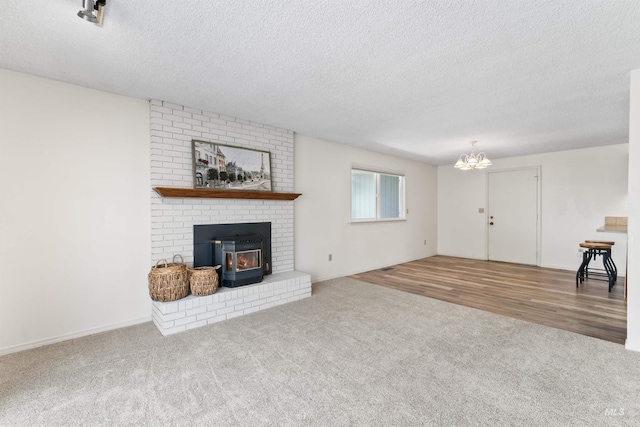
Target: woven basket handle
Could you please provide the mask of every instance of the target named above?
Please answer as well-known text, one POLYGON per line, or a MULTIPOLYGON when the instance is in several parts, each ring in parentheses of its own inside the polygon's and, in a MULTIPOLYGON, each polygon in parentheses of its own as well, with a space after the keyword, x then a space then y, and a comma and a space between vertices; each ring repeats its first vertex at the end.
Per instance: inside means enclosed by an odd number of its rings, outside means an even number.
POLYGON ((158 260, 155 266, 155 268, 158 268, 159 264, 162 262, 164 263, 164 267, 166 268, 168 263, 167 264, 167 259, 161 259, 163 260, 158 260))
POLYGON ((173 257, 172 263, 176 263, 176 257, 180 257, 180 264, 184 264, 184 260, 182 256, 183 255, 177 254, 176 253, 173 257))

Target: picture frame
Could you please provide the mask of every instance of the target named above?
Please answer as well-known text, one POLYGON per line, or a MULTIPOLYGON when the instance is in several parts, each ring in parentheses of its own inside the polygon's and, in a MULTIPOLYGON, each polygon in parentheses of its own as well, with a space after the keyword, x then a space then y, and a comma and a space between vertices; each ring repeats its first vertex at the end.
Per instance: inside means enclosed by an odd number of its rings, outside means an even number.
POLYGON ((192 151, 193 181, 195 189, 230 190, 261 191, 272 192, 271 174, 271 160, 269 152, 254 149, 232 146, 215 142, 192 140, 192 151))

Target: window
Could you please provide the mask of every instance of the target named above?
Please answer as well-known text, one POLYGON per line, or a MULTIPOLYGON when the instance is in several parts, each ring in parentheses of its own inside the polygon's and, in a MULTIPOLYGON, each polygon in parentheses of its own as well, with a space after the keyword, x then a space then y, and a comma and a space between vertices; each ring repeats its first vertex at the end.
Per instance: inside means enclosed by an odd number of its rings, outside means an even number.
POLYGON ((352 181, 351 200, 351 219, 355 221, 368 221, 398 219, 404 219, 404 176, 400 175, 353 168, 351 172, 352 181))

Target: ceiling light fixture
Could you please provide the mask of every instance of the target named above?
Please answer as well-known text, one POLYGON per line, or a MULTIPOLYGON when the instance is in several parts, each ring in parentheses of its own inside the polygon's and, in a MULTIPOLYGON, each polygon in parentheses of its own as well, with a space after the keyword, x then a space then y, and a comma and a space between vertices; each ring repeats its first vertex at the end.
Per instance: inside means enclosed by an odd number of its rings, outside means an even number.
POLYGON ((106 0, 83 0, 83 9, 79 11, 77 15, 83 19, 96 24, 100 25, 102 21, 103 8, 104 8, 106 4, 106 0))
POLYGON ((462 154, 459 158, 454 167, 461 170, 484 169, 493 164, 490 160, 489 160, 484 152, 481 152, 475 155, 475 145, 478 141, 471 141, 472 151, 470 155, 462 154))

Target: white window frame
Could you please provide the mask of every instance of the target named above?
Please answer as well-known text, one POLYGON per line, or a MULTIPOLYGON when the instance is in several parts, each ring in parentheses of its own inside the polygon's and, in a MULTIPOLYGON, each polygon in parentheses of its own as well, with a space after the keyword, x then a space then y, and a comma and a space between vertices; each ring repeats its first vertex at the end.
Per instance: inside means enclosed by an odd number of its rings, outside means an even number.
POLYGON ((349 172, 350 188, 349 211, 349 223, 368 223, 402 221, 406 221, 406 174, 403 172, 386 170, 368 166, 352 165, 349 172), (354 170, 375 173, 376 196, 375 218, 353 218, 352 205, 353 199, 352 175, 354 170), (400 186, 399 217, 381 218, 380 183, 380 175, 390 175, 400 177, 400 186))

